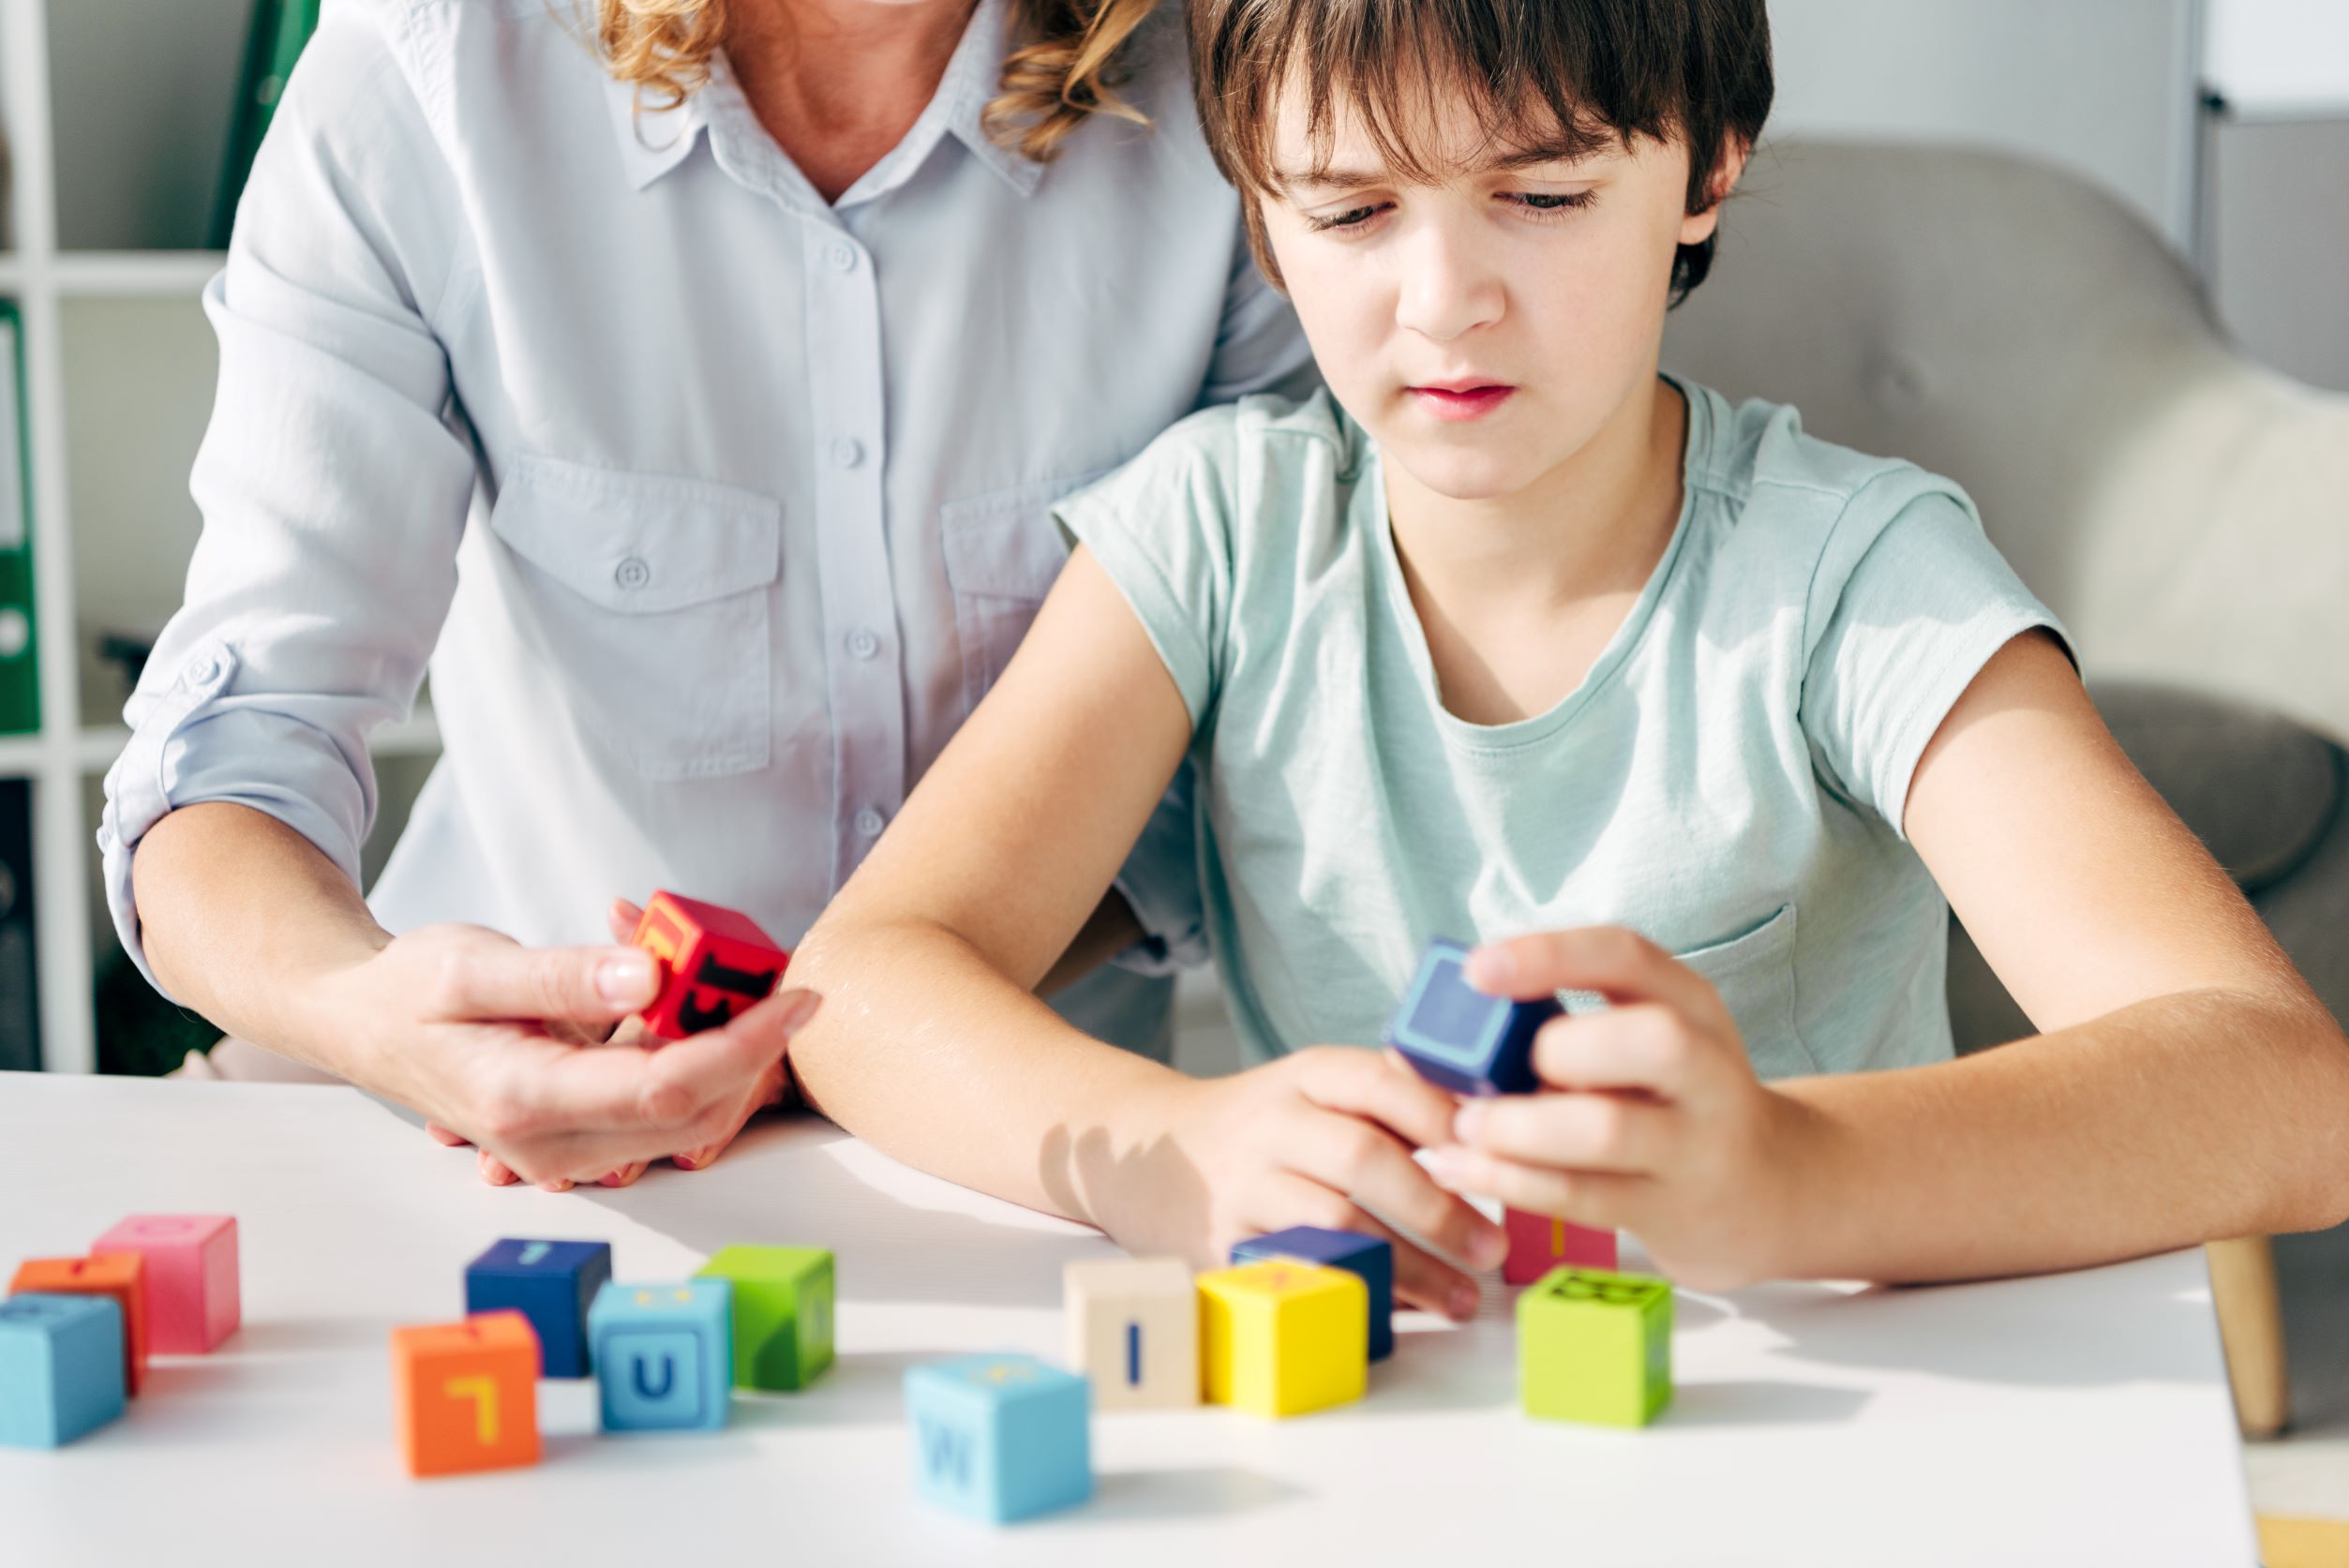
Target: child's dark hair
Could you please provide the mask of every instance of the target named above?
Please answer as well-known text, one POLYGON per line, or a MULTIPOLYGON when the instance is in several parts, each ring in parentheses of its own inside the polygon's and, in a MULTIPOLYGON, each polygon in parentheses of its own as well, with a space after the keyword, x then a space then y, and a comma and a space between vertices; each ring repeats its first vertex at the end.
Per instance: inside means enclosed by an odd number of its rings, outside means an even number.
MULTIPOLYGON (((1728 140, 1750 150, 1769 112, 1774 86, 1765 0, 1188 0, 1193 79, 1203 127, 1219 170, 1246 195, 1279 197, 1269 149, 1279 95, 1294 83, 1302 91, 1317 159, 1330 156, 1334 109, 1341 100, 1355 109, 1390 166, 1406 178, 1429 178, 1435 171, 1408 142, 1402 128, 1440 96, 1463 92, 1475 102, 1498 146, 1578 157, 1630 139, 1682 140, 1691 151, 1686 212, 1704 212, 1718 201, 1719 152, 1728 140)), ((1712 261, 1713 240, 1680 246, 1670 279, 1675 305, 1704 279, 1712 261)), ((1259 264, 1278 282, 1256 200, 1244 203, 1259 264)))

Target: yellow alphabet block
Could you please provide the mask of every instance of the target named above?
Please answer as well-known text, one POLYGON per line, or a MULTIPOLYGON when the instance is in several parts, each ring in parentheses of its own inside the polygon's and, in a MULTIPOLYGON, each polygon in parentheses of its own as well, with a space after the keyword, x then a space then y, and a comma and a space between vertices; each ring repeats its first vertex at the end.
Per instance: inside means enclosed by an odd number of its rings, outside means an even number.
POLYGON ((1346 1270, 1284 1260, 1250 1264, 1199 1277, 1201 1358, 1206 1400, 1265 1416, 1291 1416, 1361 1398, 1367 1383, 1369 1299, 1362 1277, 1346 1270))

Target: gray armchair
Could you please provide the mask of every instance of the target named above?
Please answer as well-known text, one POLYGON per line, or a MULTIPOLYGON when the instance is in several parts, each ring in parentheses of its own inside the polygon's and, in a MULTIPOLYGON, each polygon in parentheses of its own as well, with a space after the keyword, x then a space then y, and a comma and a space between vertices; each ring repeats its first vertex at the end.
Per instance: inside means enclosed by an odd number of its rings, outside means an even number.
MULTIPOLYGON (((1760 395, 1800 406, 1807 430, 1859 448, 1906 456, 1960 480, 1980 504, 1992 540, 2072 631, 2092 694, 2129 755, 2233 874, 2337 1017, 2349 1015, 2349 637, 2341 625, 2349 573, 2349 396, 2314 391, 2252 364, 2225 342, 2186 269, 2149 228, 2108 195, 2060 172, 2003 156, 1923 147, 1786 142, 1761 149, 1727 216, 1715 274, 1671 320, 1665 363, 1733 396, 1760 395)), ((2279 1431, 2289 1416, 2279 1310, 2267 1242, 2256 1237, 2210 1248, 2213 1282, 2243 1426, 2254 1436, 2279 1431)), ((2028 1035, 2030 1026, 1954 923, 1949 981, 1953 1029, 1962 1051, 2028 1035)))

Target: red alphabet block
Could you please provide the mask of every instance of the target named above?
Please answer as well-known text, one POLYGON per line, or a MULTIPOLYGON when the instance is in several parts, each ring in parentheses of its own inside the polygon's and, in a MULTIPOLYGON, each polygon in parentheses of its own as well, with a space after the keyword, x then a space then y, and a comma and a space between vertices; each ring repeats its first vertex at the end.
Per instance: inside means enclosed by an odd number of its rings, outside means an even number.
POLYGON ((677 1039, 727 1023, 733 1016, 770 995, 787 966, 788 954, 752 920, 737 911, 657 890, 645 907, 634 937, 635 944, 652 953, 662 965, 662 987, 653 1003, 637 1016, 650 1031, 663 1039, 677 1039))
POLYGON ((18 1268, 10 1287, 11 1293, 89 1294, 110 1296, 119 1304, 124 1321, 125 1392, 136 1396, 143 1381, 148 1358, 146 1292, 143 1260, 135 1254, 113 1254, 98 1257, 27 1260, 18 1268))
POLYGON ((161 1354, 202 1354, 213 1351, 239 1326, 241 1309, 236 1221, 231 1216, 148 1215, 127 1217, 92 1246, 92 1255, 135 1253, 144 1260, 150 1351, 161 1354))
POLYGON ((1508 1284, 1529 1284, 1560 1266, 1616 1271, 1618 1251, 1616 1232, 1581 1227, 1550 1216, 1510 1209, 1504 1212, 1504 1230, 1509 1248, 1504 1263, 1504 1281, 1508 1284))

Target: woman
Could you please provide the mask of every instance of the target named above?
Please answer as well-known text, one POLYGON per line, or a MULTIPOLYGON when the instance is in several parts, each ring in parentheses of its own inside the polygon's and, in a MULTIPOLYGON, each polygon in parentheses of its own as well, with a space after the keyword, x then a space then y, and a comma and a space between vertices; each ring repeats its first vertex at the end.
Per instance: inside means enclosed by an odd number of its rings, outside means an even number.
MULTIPOLYGON (((206 306, 221 341, 220 394, 192 483, 206 520, 187 593, 127 711, 134 737, 110 776, 100 844, 122 939, 162 990, 240 1037, 412 1106, 482 1148, 485 1172, 561 1186, 678 1153, 701 1165, 779 1085, 781 1053, 815 999, 788 992, 710 1035, 654 1053, 576 1049, 644 1002, 654 981, 645 956, 595 941, 610 892, 665 886, 748 911, 788 945, 812 923, 1008 658, 1065 555, 1046 508, 1193 408, 1311 375, 1293 318, 1248 261, 1236 202, 1204 150, 1189 109, 1179 32, 1138 0, 602 0, 591 30, 541 0, 365 0, 330 9, 279 106, 206 306), (444 753, 369 903, 354 884, 376 799, 364 737, 411 706, 429 664, 444 753)), ((1189 938, 1196 904, 1180 813, 1165 810, 1056 980, 1145 935, 1155 954, 1189 938)), ((1059 996, 1068 1016, 1129 1045, 1164 1038, 1165 981, 1105 969, 1059 996)))

